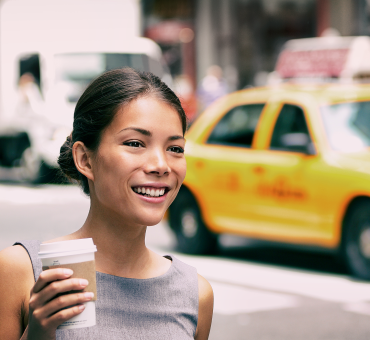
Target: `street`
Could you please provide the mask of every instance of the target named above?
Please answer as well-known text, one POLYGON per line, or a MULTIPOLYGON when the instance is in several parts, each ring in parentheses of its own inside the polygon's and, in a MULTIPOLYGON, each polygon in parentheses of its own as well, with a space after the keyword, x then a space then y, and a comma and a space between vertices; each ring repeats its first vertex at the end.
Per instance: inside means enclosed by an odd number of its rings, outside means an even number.
MULTIPOLYGON (((328 255, 314 254, 299 251, 259 245, 244 240, 226 236, 221 239, 221 248, 216 256, 189 256, 174 252, 175 240, 165 221, 158 225, 148 228, 147 245, 161 254, 171 253, 183 261, 197 268, 198 272, 211 282, 215 296, 214 317, 211 331, 210 340, 234 340, 238 339, 309 340, 325 339, 342 340, 347 339, 355 340, 368 339, 370 332, 370 284, 354 280, 349 275, 345 268, 328 255)), ((76 186, 68 185, 64 186, 52 185, 34 187, 21 186, 13 184, 0 184, 0 225, 1 229, 0 250, 21 239, 36 239, 45 240, 73 232, 82 225, 89 209, 89 201, 76 186)))

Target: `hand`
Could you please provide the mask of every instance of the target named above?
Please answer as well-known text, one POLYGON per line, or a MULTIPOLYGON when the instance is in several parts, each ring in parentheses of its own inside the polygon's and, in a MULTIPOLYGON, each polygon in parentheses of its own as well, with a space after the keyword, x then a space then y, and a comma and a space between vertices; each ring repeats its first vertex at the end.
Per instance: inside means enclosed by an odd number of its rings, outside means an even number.
POLYGON ((69 278, 73 272, 69 269, 57 268, 59 269, 50 269, 42 272, 32 289, 29 304, 29 319, 27 340, 55 340, 55 334, 56 330, 59 325, 82 312, 85 308, 82 303, 90 301, 93 297, 93 293, 87 292, 59 295, 59 294, 74 290, 81 290, 88 285, 87 280, 73 278, 69 278))

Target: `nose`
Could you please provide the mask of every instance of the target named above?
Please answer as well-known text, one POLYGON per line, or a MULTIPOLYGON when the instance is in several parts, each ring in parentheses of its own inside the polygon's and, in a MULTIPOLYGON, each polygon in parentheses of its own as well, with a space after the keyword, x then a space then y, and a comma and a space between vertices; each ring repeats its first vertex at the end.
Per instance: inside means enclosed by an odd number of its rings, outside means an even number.
POLYGON ((162 176, 170 172, 171 170, 168 163, 165 152, 157 148, 150 152, 149 159, 146 160, 145 167, 145 172, 148 173, 156 174, 158 176, 162 176))

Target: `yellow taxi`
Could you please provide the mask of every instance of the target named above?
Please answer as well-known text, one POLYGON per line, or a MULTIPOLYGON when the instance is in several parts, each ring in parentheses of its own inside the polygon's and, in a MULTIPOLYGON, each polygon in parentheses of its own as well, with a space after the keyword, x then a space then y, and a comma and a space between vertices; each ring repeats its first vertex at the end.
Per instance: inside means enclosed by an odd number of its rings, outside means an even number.
POLYGON ((186 178, 177 198, 169 209, 169 223, 176 235, 180 252, 204 254, 212 252, 217 244, 217 235, 224 233, 265 240, 337 251, 343 255, 351 271, 358 277, 370 279, 370 85, 285 85, 242 90, 221 98, 200 115, 186 134, 186 156, 188 168, 186 178))

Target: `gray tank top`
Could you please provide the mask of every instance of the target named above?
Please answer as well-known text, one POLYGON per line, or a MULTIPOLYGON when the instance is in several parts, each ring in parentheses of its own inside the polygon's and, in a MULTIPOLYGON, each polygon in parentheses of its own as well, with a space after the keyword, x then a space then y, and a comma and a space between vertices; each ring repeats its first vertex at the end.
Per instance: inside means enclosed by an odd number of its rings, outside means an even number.
MULTIPOLYGON (((172 256, 165 256, 172 260, 172 264, 169 270, 161 276, 148 279, 134 279, 115 276, 98 272, 96 278, 97 282, 96 325, 91 327, 72 330, 57 330, 56 340, 116 340, 121 339, 144 340, 183 340, 194 339, 198 316, 198 281, 196 269, 184 263, 172 256)), ((42 270, 42 265, 37 255, 41 241, 21 241, 14 244, 24 246, 31 260, 36 282, 42 270)))

